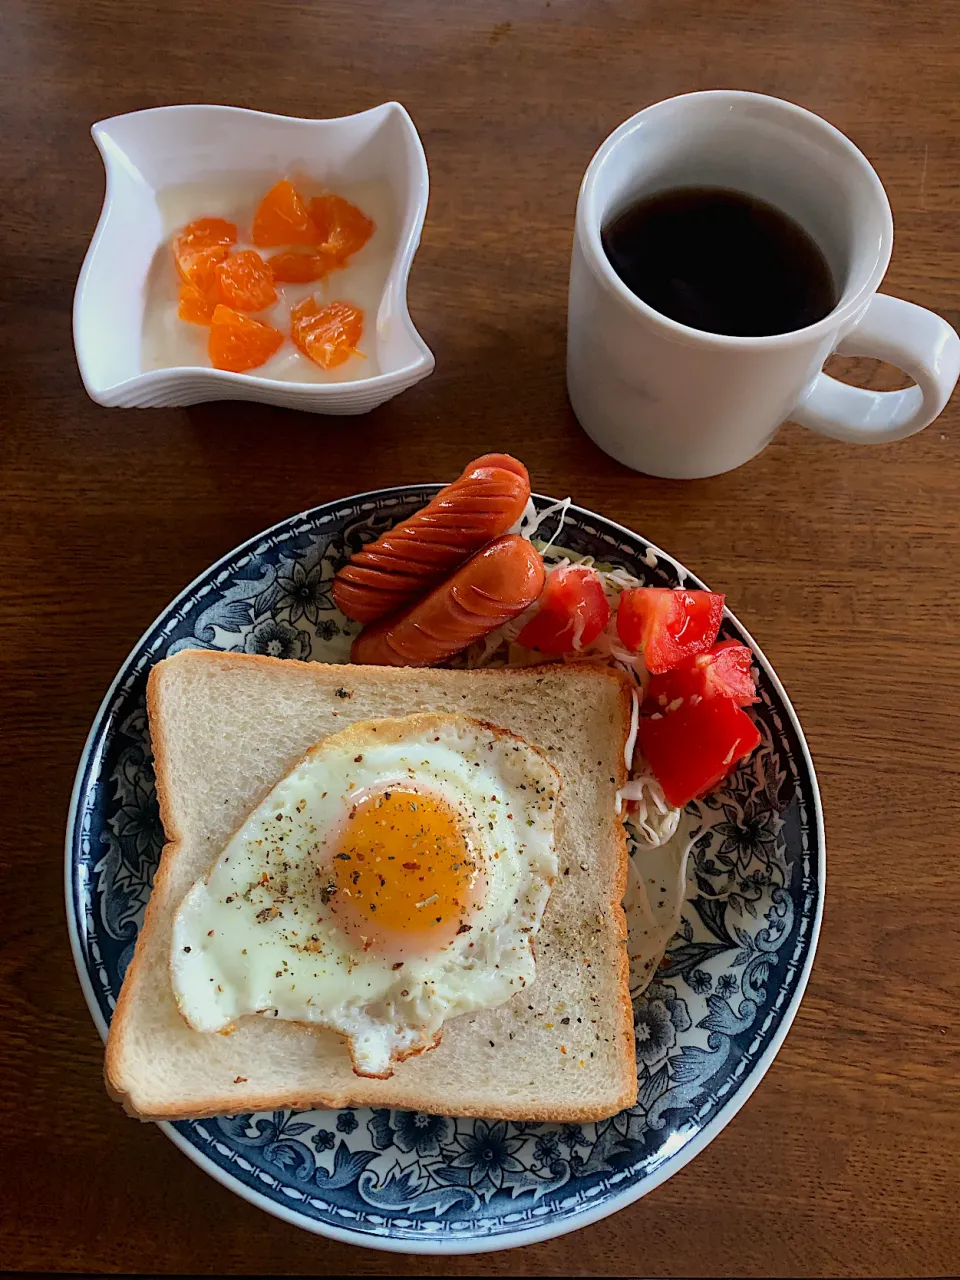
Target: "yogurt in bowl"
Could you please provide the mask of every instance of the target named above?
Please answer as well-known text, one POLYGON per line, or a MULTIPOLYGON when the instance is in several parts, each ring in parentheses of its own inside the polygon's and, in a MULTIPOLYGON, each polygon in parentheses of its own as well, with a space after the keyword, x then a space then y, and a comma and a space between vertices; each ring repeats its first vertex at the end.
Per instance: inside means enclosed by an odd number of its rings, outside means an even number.
POLYGON ((428 173, 422 145, 410 117, 399 103, 389 103, 356 115, 330 120, 296 119, 223 106, 174 106, 131 113, 96 124, 92 131, 106 168, 107 188, 103 211, 80 275, 74 303, 74 342, 83 383, 93 399, 107 406, 140 407, 183 405, 218 399, 248 399, 321 413, 348 414, 368 411, 431 373, 435 359, 409 318, 405 285, 420 237, 428 196, 428 173), (299 355, 288 341, 266 364, 247 374, 212 369, 206 354, 206 330, 176 319, 176 280, 170 264, 169 239, 178 227, 198 216, 224 216, 249 229, 258 198, 280 177, 290 177, 308 196, 331 189, 356 203, 376 221, 377 232, 346 266, 316 284, 284 285, 277 308, 257 317, 287 332, 289 307, 312 292, 322 301, 346 298, 365 311, 362 356, 326 371, 299 355))

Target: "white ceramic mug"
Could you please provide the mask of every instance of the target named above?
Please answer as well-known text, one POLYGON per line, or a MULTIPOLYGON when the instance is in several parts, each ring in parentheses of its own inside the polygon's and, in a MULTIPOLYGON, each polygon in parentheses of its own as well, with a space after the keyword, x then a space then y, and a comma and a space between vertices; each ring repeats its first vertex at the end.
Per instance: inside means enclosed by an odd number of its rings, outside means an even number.
POLYGON ((920 307, 877 292, 891 255, 893 231, 889 202, 877 174, 861 152, 838 130, 809 111, 773 97, 737 91, 708 91, 661 101, 630 118, 605 140, 588 167, 579 193, 569 292, 567 378, 571 404, 584 430, 604 451, 636 470, 673 479, 703 477, 734 469, 760 452, 787 417, 830 437, 858 444, 901 440, 929 425, 944 409, 960 373, 960 337, 942 318, 920 307), (697 330, 663 316, 632 293, 614 272, 601 244, 601 231, 609 219, 638 197, 678 186, 726 186, 768 201, 792 216, 811 234, 825 254, 840 296, 831 313, 813 325, 781 335, 736 338, 697 330), (875 392, 846 385, 821 371, 833 352, 878 358, 904 370, 917 384, 901 391, 875 392))

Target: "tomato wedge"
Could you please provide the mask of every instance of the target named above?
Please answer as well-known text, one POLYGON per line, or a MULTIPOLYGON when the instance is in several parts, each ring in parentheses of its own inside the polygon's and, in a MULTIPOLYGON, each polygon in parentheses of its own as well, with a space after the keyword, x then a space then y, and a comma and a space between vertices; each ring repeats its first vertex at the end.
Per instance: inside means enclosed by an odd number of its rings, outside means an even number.
POLYGON ((708 650, 715 642, 721 623, 725 596, 700 590, 649 588, 626 589, 620 596, 617 613, 617 630, 620 639, 627 648, 634 652, 642 650, 646 666, 651 673, 661 673, 676 667, 685 659, 708 650))
POLYGON ((709 651, 687 659, 671 671, 655 675, 650 680, 644 705, 644 712, 664 711, 678 700, 682 701, 694 696, 705 698, 727 697, 740 707, 751 705, 757 701, 756 688, 752 670, 753 654, 748 647, 734 640, 727 640, 714 645, 709 651))
POLYGON ((610 617, 610 607, 597 571, 588 567, 564 565, 552 570, 547 578, 540 600, 540 609, 519 632, 518 643, 550 657, 583 649, 592 643, 602 632, 610 617))
POLYGON ((687 702, 679 709, 641 718, 638 731, 639 744, 668 801, 678 807, 709 792, 731 772, 738 762, 750 754, 761 741, 760 733, 751 719, 728 697, 699 700, 695 705, 687 702))

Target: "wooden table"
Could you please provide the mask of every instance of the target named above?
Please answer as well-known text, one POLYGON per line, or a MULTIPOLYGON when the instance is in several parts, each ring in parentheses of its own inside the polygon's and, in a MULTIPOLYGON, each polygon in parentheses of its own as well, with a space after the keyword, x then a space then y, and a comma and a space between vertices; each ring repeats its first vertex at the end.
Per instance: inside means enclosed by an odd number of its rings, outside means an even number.
MULTIPOLYGON (((932 1275, 960 1266, 960 1025, 957 676, 958 402, 923 436, 890 448, 852 449, 787 427, 759 459, 728 476, 683 484, 640 478, 606 458, 581 434, 564 398, 566 272, 579 176, 602 138, 636 108, 680 91, 731 85, 783 95, 827 116, 872 158, 891 195, 898 241, 885 287, 960 322, 960 6, 956 0, 715 0, 489 0, 321 3, 230 0, 6 0, 0 45, 4 197, 0 219, 2 463, 3 934, 0 997, 1 1264, 26 1270, 400 1274, 932 1275), (203 1175, 156 1130, 127 1120, 102 1092, 101 1047, 73 973, 61 904, 61 842, 73 772, 91 716, 129 646, 170 598, 216 557, 268 524, 305 507, 380 484, 451 477, 469 456, 495 447, 522 455, 541 490, 566 495, 650 536, 721 589, 777 667, 799 711, 820 775, 830 851, 829 893, 817 965, 793 1031, 755 1097, 702 1156, 644 1201, 576 1235, 512 1253, 446 1260, 379 1255, 314 1238, 251 1208, 203 1175), (96 118, 161 103, 219 101, 299 115, 341 115, 396 97, 410 108, 431 163, 431 206, 411 285, 411 312, 438 359, 432 378, 369 417, 344 423, 249 404, 139 413, 100 409, 85 397, 72 359, 71 290, 100 206, 103 175, 87 129, 96 118)), ((851 376, 876 388, 902 385, 863 361, 851 376)))

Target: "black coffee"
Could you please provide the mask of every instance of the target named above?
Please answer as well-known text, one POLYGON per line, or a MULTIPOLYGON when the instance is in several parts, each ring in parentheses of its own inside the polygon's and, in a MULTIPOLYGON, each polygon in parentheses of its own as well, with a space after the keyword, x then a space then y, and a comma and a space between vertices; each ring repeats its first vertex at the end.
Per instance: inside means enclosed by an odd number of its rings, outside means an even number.
POLYGON ((838 293, 825 257, 816 243, 796 221, 771 204, 736 191, 712 187, 688 187, 659 192, 625 207, 602 230, 602 245, 616 273, 632 292, 663 315, 699 330, 731 336, 755 336, 781 334, 802 328, 823 318, 837 305, 838 293))

